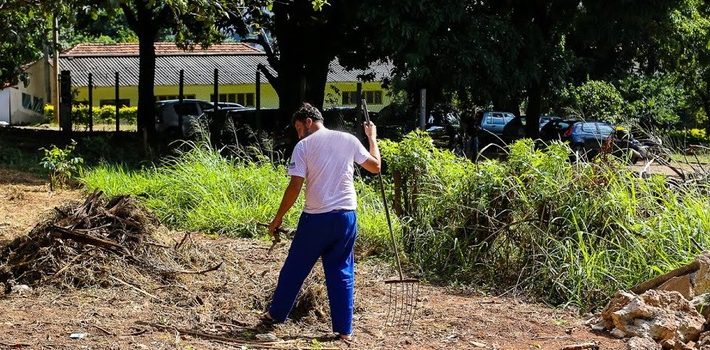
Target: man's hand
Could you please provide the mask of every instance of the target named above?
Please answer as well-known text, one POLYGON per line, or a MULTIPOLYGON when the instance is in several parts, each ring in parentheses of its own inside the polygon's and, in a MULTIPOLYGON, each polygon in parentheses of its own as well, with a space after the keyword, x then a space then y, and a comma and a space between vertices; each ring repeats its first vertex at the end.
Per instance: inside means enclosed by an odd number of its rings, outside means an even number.
POLYGON ((364 127, 364 131, 368 138, 372 140, 376 140, 377 136, 377 130, 375 124, 371 122, 364 122, 363 127, 364 127))
POLYGON ((274 237, 278 236, 277 235, 276 231, 281 227, 282 223, 282 218, 277 216, 272 220, 268 227, 269 233, 274 237))

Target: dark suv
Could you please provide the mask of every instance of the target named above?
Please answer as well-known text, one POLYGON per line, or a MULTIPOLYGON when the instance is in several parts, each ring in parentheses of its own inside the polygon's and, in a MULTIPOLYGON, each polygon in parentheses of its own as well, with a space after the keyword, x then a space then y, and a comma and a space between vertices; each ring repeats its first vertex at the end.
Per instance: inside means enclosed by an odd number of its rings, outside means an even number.
POLYGON ((624 130, 618 130, 611 124, 604 122, 578 122, 573 124, 567 129, 563 135, 563 139, 569 140, 570 145, 575 152, 575 156, 590 159, 598 154, 602 152, 607 152, 621 158, 626 158, 633 164, 642 159, 648 159, 648 154, 647 149, 629 133, 624 130))

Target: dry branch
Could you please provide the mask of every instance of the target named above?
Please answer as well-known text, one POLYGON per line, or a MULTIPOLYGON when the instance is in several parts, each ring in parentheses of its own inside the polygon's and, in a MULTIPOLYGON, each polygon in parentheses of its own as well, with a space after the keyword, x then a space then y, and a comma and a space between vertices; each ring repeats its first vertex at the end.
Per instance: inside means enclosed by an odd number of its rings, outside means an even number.
POLYGON ((129 283, 128 283, 113 276, 109 276, 109 278, 119 283, 129 287, 140 293, 157 300, 161 300, 158 297, 129 283))
POLYGON ((580 344, 575 344, 566 346, 561 349, 563 350, 599 350, 599 346, 595 343, 584 343, 580 344))

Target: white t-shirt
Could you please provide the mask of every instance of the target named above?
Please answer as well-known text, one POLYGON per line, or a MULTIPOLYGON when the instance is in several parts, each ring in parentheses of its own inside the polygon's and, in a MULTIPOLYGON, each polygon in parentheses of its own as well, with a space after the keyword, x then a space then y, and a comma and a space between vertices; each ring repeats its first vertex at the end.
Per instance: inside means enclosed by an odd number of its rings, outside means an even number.
POLYGON ((310 214, 326 213, 335 210, 356 210, 356 199, 357 199, 353 181, 354 163, 362 164, 368 159, 369 153, 355 136, 346 133, 322 128, 298 142, 294 149, 288 169, 288 174, 305 178, 305 206, 303 211, 310 214))

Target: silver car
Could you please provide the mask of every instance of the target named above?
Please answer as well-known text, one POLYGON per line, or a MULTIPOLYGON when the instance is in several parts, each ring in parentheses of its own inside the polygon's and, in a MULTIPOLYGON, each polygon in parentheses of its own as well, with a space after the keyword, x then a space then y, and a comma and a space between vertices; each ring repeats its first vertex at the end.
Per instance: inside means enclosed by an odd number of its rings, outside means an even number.
POLYGON ((213 108, 213 104, 208 101, 193 99, 185 99, 181 102, 177 100, 165 100, 156 102, 155 110, 156 114, 155 123, 156 132, 161 135, 171 138, 177 138, 186 136, 194 133, 199 122, 200 117, 203 116, 205 111, 213 108))

